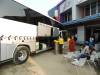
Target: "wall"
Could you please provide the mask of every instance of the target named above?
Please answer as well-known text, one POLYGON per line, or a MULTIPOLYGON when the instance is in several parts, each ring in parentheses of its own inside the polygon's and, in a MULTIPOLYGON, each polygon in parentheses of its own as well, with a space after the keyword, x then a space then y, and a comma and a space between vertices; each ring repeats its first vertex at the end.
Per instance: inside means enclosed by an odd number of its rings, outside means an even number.
MULTIPOLYGON (((79 12, 79 8, 76 6, 84 2, 89 1, 87 0, 66 0, 62 3, 61 3, 60 7, 59 5, 60 14, 69 9, 72 8, 72 20, 76 20, 76 19, 80 18, 79 12)), ((49 16, 53 17, 55 13, 55 10, 58 8, 56 7, 52 8, 48 13, 49 13, 49 16)))
POLYGON ((0 0, 0 17, 7 16, 25 16, 25 12, 22 10, 25 8, 27 8, 17 3, 12 0, 0 0))
POLYGON ((73 0, 65 0, 65 2, 64 2, 59 6, 60 10, 60 14, 61 13, 72 7, 73 3, 73 0))
POLYGON ((60 13, 62 13, 71 8, 72 8, 72 20, 76 20, 78 15, 77 13, 78 9, 76 5, 77 1, 76 3, 76 0, 64 0, 66 1, 62 3, 59 7, 60 9, 60 13))
MULTIPOLYGON (((80 18, 79 12, 79 8, 77 6, 78 4, 88 1, 86 0, 65 0, 59 7, 60 13, 62 13, 71 8, 72 8, 72 20, 76 20, 76 19, 80 18)), ((55 15, 53 14, 56 12, 53 12, 57 9, 54 9, 58 7, 54 7, 53 9, 49 11, 49 14, 51 17, 55 15)))

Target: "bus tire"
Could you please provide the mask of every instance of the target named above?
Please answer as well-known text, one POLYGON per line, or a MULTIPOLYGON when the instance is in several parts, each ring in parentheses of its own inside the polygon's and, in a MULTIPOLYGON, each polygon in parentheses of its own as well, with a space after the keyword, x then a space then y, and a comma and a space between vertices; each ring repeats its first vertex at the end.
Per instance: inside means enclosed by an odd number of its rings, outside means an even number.
POLYGON ((29 48, 25 46, 18 46, 15 51, 13 56, 13 60, 14 64, 21 64, 25 62, 26 62, 29 57, 30 53, 29 48))

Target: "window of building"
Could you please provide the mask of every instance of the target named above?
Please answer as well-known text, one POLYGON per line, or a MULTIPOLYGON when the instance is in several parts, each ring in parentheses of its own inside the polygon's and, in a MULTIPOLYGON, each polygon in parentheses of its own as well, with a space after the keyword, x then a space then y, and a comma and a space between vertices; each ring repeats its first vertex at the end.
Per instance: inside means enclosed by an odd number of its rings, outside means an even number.
POLYGON ((60 16, 60 21, 63 22, 65 21, 65 16, 63 12, 60 16))
POLYGON ((67 21, 67 18, 68 16, 66 12, 65 14, 64 18, 65 16, 65 21, 67 21))
POLYGON ((72 20, 72 10, 70 9, 60 15, 60 21, 63 22, 67 22, 72 20))
POLYGON ((91 3, 91 15, 96 14, 96 1, 95 3, 91 3))
POLYGON ((71 21, 72 19, 72 13, 70 12, 68 12, 67 16, 68 14, 68 18, 67 21, 71 21))
POLYGON ((83 18, 84 16, 85 11, 84 13, 84 7, 78 7, 78 10, 79 8, 77 15, 78 13, 79 18, 83 18))
POLYGON ((98 11, 100 14, 100 0, 98 3, 98 11))
POLYGON ((85 8, 85 16, 90 16, 90 5, 87 5, 85 8))

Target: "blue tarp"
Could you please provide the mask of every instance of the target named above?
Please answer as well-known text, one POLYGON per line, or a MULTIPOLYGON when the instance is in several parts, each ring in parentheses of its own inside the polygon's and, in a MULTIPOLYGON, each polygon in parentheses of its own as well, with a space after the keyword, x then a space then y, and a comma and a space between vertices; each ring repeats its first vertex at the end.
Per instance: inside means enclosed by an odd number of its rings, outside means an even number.
POLYGON ((77 25, 78 24, 90 21, 100 19, 100 13, 90 16, 88 16, 84 18, 79 19, 67 22, 62 23, 63 27, 64 26, 77 25))

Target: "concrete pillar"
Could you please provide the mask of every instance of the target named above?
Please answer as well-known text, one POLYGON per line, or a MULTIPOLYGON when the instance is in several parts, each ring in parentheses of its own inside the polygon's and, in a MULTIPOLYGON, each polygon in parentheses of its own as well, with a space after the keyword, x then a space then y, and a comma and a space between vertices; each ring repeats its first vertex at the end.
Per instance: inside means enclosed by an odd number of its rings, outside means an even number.
POLYGON ((80 43, 84 43, 85 39, 85 30, 84 26, 78 26, 77 31, 77 42, 80 43))
POLYGON ((76 20, 77 18, 77 9, 76 4, 76 0, 71 1, 73 2, 72 5, 73 3, 72 8, 72 20, 76 20))

